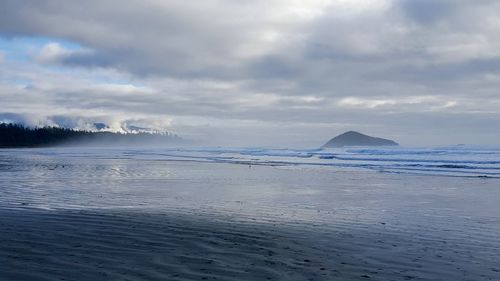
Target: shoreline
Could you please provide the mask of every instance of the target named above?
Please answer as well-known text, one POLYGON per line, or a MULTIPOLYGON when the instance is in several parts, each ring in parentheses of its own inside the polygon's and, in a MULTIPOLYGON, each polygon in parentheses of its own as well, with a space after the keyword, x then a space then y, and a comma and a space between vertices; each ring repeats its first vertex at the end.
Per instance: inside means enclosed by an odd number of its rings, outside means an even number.
POLYGON ((48 153, 3 153, 0 158, 0 280, 188 280, 420 280, 479 281, 496 280, 500 274, 500 209, 498 202, 500 191, 495 181, 459 178, 377 173, 366 170, 340 171, 332 169, 234 165, 225 163, 181 162, 159 160, 155 153, 128 151, 109 153, 82 150, 77 152, 52 151, 48 153))

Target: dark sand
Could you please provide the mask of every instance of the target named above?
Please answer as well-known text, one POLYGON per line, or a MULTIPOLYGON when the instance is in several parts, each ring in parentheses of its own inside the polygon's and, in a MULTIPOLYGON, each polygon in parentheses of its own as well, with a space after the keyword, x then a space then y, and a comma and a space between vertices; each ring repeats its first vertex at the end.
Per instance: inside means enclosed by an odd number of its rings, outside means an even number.
POLYGON ((422 235, 412 236, 410 230, 405 231, 382 223, 378 225, 339 225, 335 228, 326 228, 319 225, 245 222, 207 215, 165 213, 161 214, 151 214, 122 211, 118 212, 54 211, 23 209, 1 209, 0 214, 0 280, 243 280, 499 280, 500 274, 498 233, 478 233, 481 237, 466 237, 451 230, 448 237, 432 234, 432 229, 421 229, 422 235))

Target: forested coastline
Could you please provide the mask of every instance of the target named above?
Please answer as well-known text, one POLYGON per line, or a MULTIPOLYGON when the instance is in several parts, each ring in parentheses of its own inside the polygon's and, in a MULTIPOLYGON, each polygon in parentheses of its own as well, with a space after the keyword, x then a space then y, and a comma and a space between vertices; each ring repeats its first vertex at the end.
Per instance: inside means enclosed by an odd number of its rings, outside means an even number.
POLYGON ((46 147, 60 145, 78 145, 107 146, 130 145, 140 144, 161 145, 165 145, 177 143, 181 140, 178 136, 167 133, 162 134, 144 133, 118 133, 97 131, 99 132, 85 131, 55 127, 46 127, 36 128, 26 127, 22 125, 9 123, 0 123, 0 148, 42 147, 46 147))

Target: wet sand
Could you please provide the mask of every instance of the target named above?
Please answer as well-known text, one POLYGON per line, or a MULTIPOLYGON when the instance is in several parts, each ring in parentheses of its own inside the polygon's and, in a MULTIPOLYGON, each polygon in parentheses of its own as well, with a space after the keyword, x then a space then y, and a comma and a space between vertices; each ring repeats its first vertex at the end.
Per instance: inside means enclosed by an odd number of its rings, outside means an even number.
POLYGON ((497 280, 500 275, 498 233, 484 233, 479 229, 459 232, 455 229, 449 229, 444 237, 438 229, 403 229, 382 223, 378 225, 340 224, 334 227, 300 223, 288 224, 277 221, 264 223, 245 222, 212 215, 161 213, 152 214, 123 211, 118 212, 56 211, 25 209, 1 209, 0 214, 0 280, 497 280), (469 236, 473 230, 477 236, 469 236))

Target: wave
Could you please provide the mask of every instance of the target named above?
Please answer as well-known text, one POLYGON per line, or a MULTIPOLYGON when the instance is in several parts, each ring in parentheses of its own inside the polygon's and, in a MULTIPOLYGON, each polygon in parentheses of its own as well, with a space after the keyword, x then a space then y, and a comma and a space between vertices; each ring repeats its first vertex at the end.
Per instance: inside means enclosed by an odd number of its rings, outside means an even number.
POLYGON ((345 152, 356 154, 381 155, 493 155, 500 155, 500 148, 461 148, 453 147, 451 148, 433 148, 407 149, 403 148, 383 149, 349 149, 345 152))
POLYGON ((424 148, 408 149, 401 148, 377 149, 370 148, 348 149, 275 149, 253 148, 226 149, 216 148, 190 149, 179 149, 172 153, 167 153, 163 156, 176 157, 226 163, 252 165, 287 166, 323 166, 343 168, 355 168, 375 170, 382 172, 398 172, 438 175, 498 177, 500 168, 500 150, 471 148, 459 148, 454 147, 447 149, 443 148, 435 149, 424 148))
POLYGON ((421 159, 413 158, 415 159, 407 158, 380 158, 352 157, 348 157, 332 155, 323 155, 318 157, 321 159, 333 159, 349 161, 365 161, 384 162, 388 161, 395 162, 408 162, 412 163, 412 162, 435 163, 441 163, 462 164, 500 164, 500 160, 489 161, 473 160, 450 160, 438 158, 436 159, 421 159))
MULTIPOLYGON (((278 149, 256 148, 208 148, 120 149, 87 149, 83 151, 61 150, 16 150, 16 156, 21 157, 24 153, 28 158, 38 154, 44 156, 53 154, 59 157, 78 158, 111 159, 136 159, 156 161, 186 161, 224 163, 250 165, 283 166, 318 166, 357 169, 366 169, 390 173, 398 172, 450 176, 498 177, 500 169, 500 149, 484 148, 453 147, 449 148, 362 148, 336 149, 278 149)), ((32 169, 29 167, 13 167, 10 162, 0 161, 0 170, 19 169, 32 169)), ((53 168, 54 167, 33 167, 33 169, 43 170, 53 168)))

